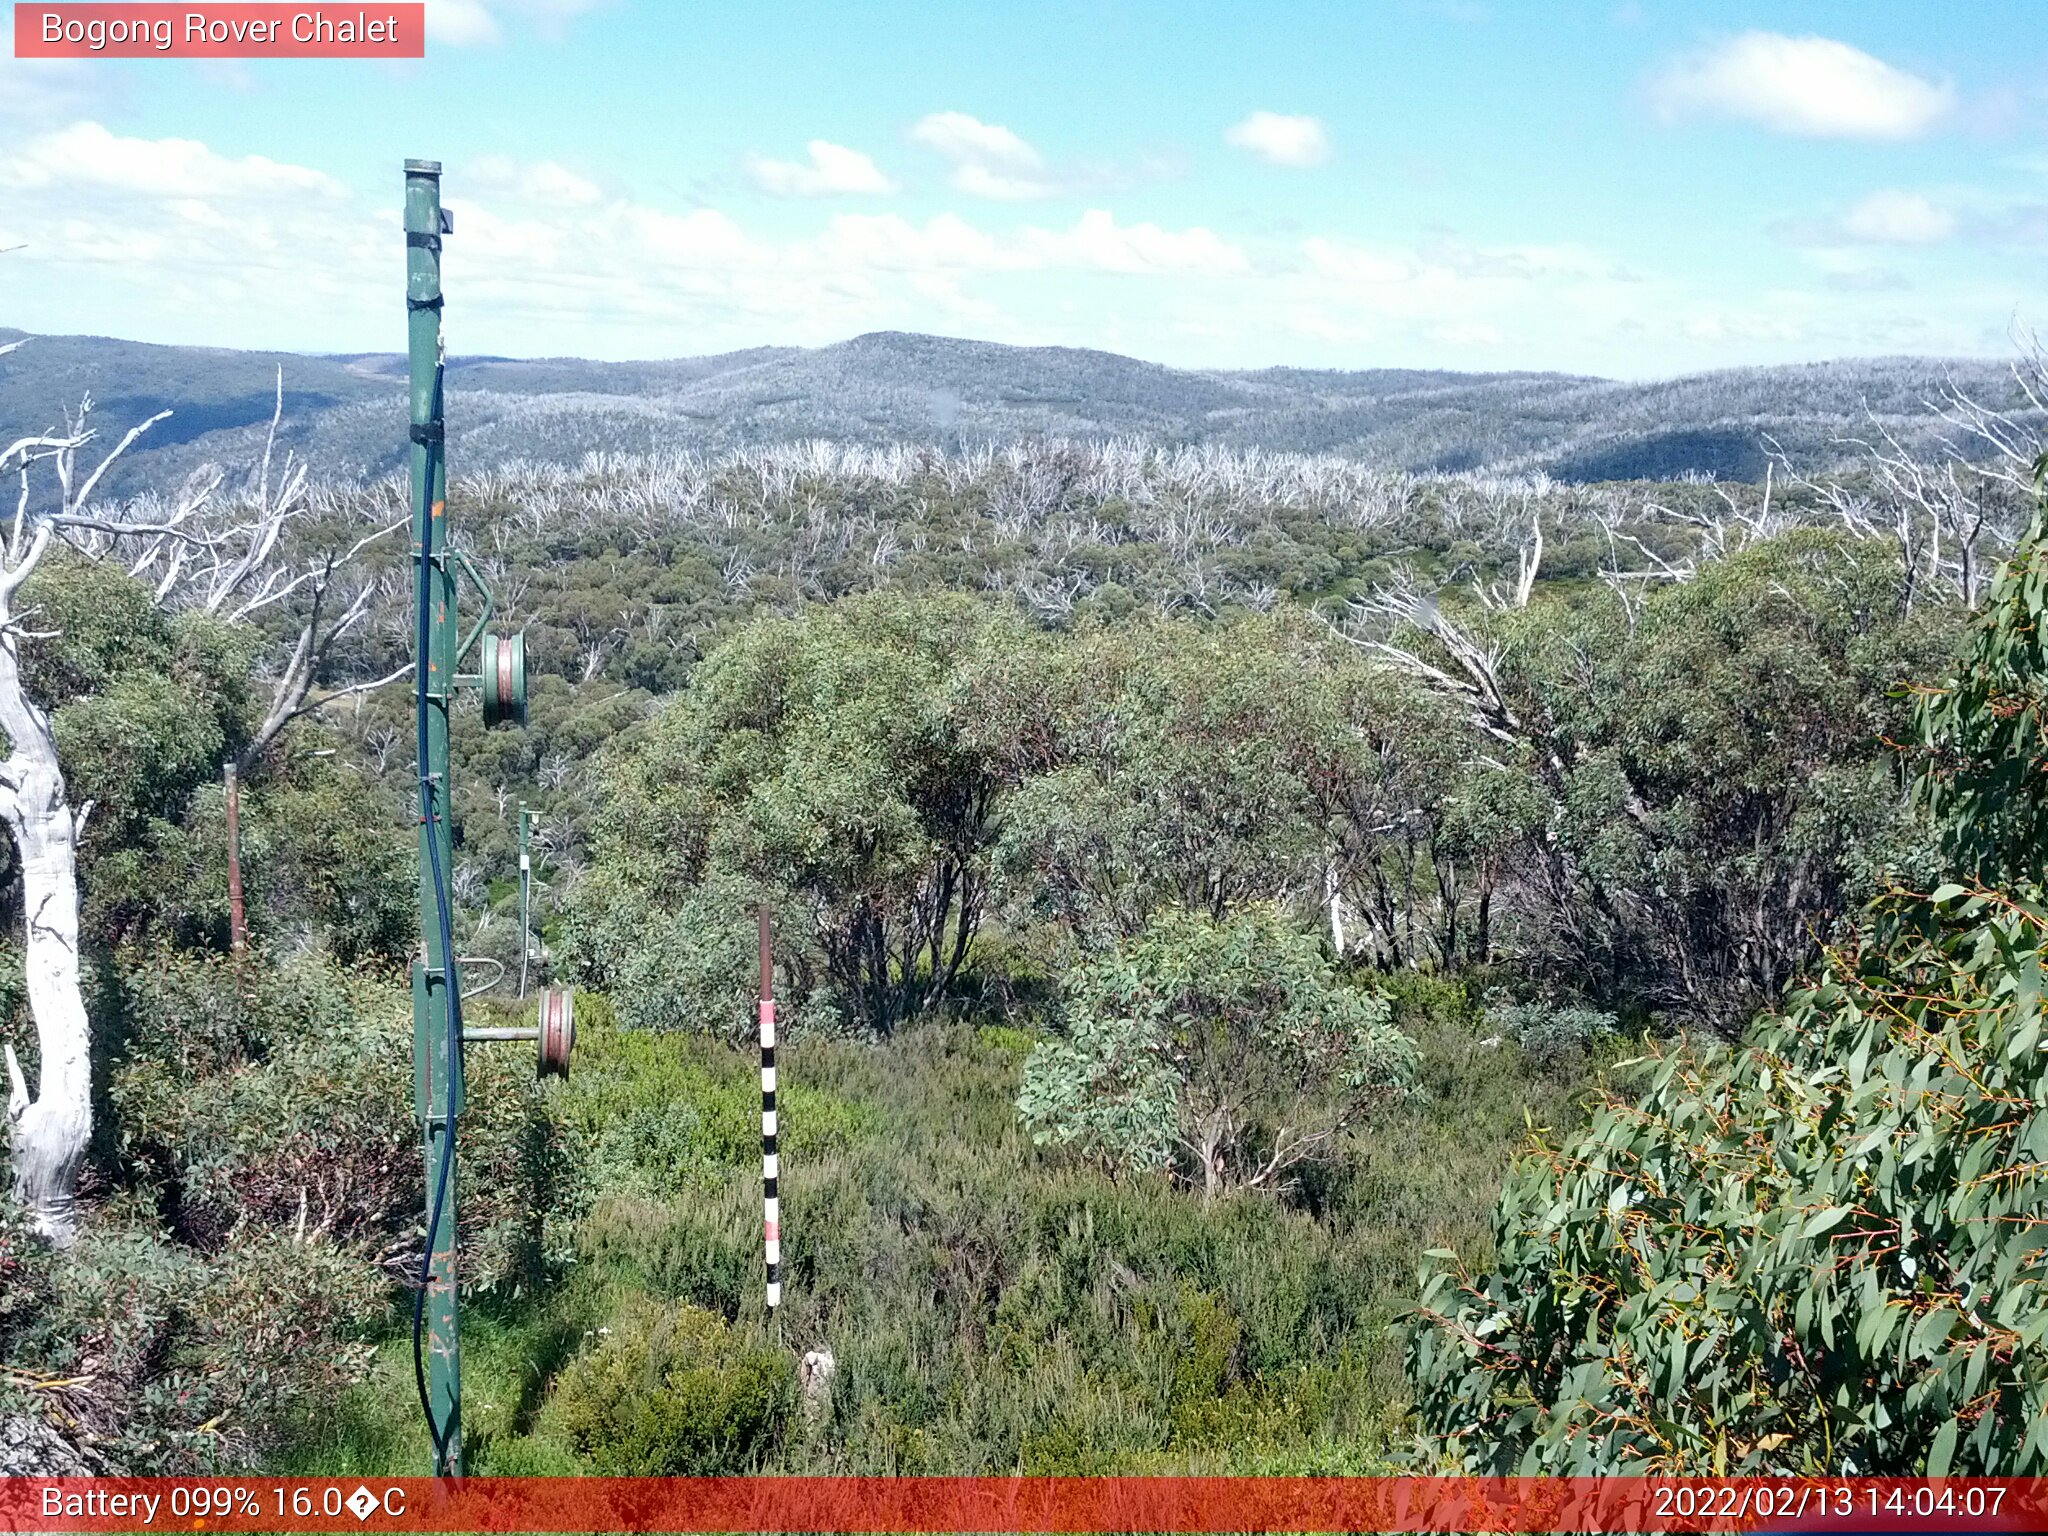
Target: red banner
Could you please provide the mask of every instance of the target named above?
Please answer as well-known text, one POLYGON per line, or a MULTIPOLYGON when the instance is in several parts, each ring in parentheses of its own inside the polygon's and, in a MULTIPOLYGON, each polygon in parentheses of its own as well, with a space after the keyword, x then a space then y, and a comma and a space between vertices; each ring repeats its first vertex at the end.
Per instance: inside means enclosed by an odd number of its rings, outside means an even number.
POLYGON ((14 8, 14 52, 18 58, 423 58, 425 50, 425 5, 418 0, 398 4, 372 0, 368 4, 204 3, 185 5, 154 3, 17 3, 14 8))
POLYGON ((1998 1532, 2048 1529, 2048 1479, 1238 1478, 857 1478, 849 1477, 408 1479, 97 1479, 0 1478, 0 1531, 71 1532, 183 1531, 368 1532, 1443 1532, 1998 1532))

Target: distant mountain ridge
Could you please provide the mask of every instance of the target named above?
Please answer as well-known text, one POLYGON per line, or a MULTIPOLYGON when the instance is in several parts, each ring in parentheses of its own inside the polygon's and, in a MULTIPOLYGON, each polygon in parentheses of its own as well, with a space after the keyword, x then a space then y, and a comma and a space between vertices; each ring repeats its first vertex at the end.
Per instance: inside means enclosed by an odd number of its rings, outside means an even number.
MULTIPOLYGON (((765 347, 702 357, 640 362, 472 357, 450 361, 450 454, 457 471, 521 459, 578 462, 586 453, 710 450, 795 438, 924 443, 942 448, 1050 437, 1119 438, 1358 457, 1413 471, 1541 471, 1567 481, 1674 477, 1692 472, 1745 480, 1761 475, 1767 438, 1815 465, 1844 456, 1843 437, 1867 433, 1866 406, 1906 440, 1924 439, 1936 425, 1927 405, 1948 380, 1999 406, 2022 403, 2006 365, 1981 360, 1888 358, 1731 370, 1642 384, 1558 373, 1463 373, 1444 370, 1182 370, 1099 350, 1001 344, 881 331, 820 348, 765 347)), ((52 424, 90 390, 104 428, 125 427, 163 408, 175 413, 149 433, 126 484, 166 479, 205 459, 235 465, 259 451, 280 366, 285 377, 286 439, 328 476, 378 476, 399 467, 404 439, 404 356, 396 354, 309 355, 146 344, 99 337, 37 336, 0 362, 0 424, 22 430, 52 424)), ((0 343, 24 334, 0 328, 0 343)))

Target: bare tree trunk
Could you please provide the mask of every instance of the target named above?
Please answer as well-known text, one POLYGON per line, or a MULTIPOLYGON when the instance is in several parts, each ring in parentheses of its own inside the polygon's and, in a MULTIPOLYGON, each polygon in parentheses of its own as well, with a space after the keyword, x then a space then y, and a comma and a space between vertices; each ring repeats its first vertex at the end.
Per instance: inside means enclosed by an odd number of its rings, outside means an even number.
POLYGON ((6 1049, 15 1194, 42 1233, 60 1246, 76 1235, 76 1180, 91 1136, 90 1033, 80 980, 77 845, 85 814, 70 807, 48 716, 25 696, 20 683, 16 632, 0 633, 0 722, 12 751, 0 768, 0 816, 12 832, 21 862, 26 923, 24 963, 27 995, 38 1043, 38 1090, 32 1101, 11 1044, 6 1049))
MULTIPOLYGON (((91 508, 95 492, 120 456, 169 411, 134 426, 91 472, 82 474, 77 455, 92 439, 89 395, 62 435, 34 435, 0 446, 0 471, 19 476, 21 486, 11 524, 0 532, 0 725, 8 755, 0 764, 0 815, 14 838, 22 865, 26 988, 38 1044, 38 1083, 33 1099, 11 1043, 5 1049, 14 1191, 42 1232, 59 1245, 75 1236, 77 1179, 92 1133, 90 1028, 81 988, 77 847, 91 806, 71 807, 49 716, 21 686, 19 645, 27 637, 16 597, 58 536, 89 561, 120 553, 130 576, 154 581, 156 601, 168 605, 195 582, 192 605, 234 623, 306 590, 310 601, 293 659, 280 682, 257 746, 267 746, 290 720, 310 711, 311 684, 329 647, 367 612, 372 588, 365 585, 331 624, 324 607, 337 571, 403 520, 365 535, 346 551, 322 555, 297 576, 287 576, 275 553, 287 524, 303 513, 304 466, 288 462, 284 486, 272 497, 267 446, 254 521, 210 529, 197 521, 221 477, 195 477, 174 503, 141 522, 101 516, 91 508), (30 466, 49 461, 60 493, 56 507, 31 514, 30 466)), ((371 682, 340 690, 331 698, 379 686, 371 682)))

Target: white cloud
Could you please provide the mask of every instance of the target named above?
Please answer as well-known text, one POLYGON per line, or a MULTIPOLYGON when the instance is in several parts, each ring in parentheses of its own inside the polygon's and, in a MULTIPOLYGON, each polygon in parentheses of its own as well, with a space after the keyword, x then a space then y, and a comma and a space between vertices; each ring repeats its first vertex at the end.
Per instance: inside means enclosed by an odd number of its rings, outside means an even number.
POLYGON ((1750 121, 1777 132, 1799 136, 1897 140, 1921 135, 1953 107, 1952 88, 1892 66, 1848 44, 1817 36, 1797 37, 1751 30, 1669 65, 1649 82, 1650 101, 1666 119, 1696 114, 1719 115, 1750 121))
POLYGON ((756 156, 747 158, 746 170, 758 186, 776 195, 806 197, 858 194, 887 194, 897 189, 867 154, 817 138, 807 144, 807 162, 782 161, 756 156))
POLYGON ((510 198, 524 203, 554 207, 577 208, 594 206, 604 200, 601 189, 581 175, 553 161, 521 162, 499 155, 484 155, 465 167, 461 180, 462 191, 510 198))
POLYGON ((1325 162, 1331 155, 1331 145, 1325 126, 1313 116, 1279 114, 1263 110, 1255 111, 1228 129, 1223 137, 1233 146, 1247 150, 1272 164, 1290 167, 1307 167, 1325 162))
POLYGON ((1844 211, 1840 221, 1841 233, 1856 241, 1881 244, 1927 244, 1944 240, 1956 230, 1955 215, 1920 194, 1897 190, 1882 190, 1871 193, 1844 211))
POLYGON ((47 122, 69 116, 89 107, 108 82, 108 73, 91 61, 80 59, 16 59, 9 53, 0 53, 0 119, 17 118, 26 122, 47 122))
POLYGON ((814 243, 819 262, 829 268, 913 272, 1014 269, 1023 263, 1020 254, 993 236, 953 214, 942 214, 919 226, 896 214, 836 216, 814 243))
POLYGON ((949 213, 917 225, 897 215, 846 215, 834 219, 814 246, 790 247, 786 259, 823 268, 854 268, 890 271, 977 271, 1068 270, 1131 274, 1235 275, 1253 270, 1247 253, 1206 228, 1167 229, 1152 223, 1119 224, 1107 210, 1092 210, 1064 229, 1027 225, 1003 235, 988 233, 949 213))
MULTIPOLYGON (((1817 262, 1830 253, 1850 254, 1856 247, 1934 245, 1958 235, 1981 238, 1987 226, 1980 210, 1971 210, 1968 197, 1961 206, 1936 200, 1924 194, 1900 189, 1878 189, 1844 207, 1813 217, 1789 217, 1772 224, 1771 231, 1778 238, 1798 248, 1809 262, 1817 262)), ((1853 265, 1865 265, 1865 257, 1853 256, 1853 265)))
POLYGON ((338 198, 346 194, 340 184, 323 173, 257 156, 224 157, 199 141, 182 139, 148 140, 118 136, 96 122, 84 121, 28 141, 0 163, 0 186, 21 190, 55 187, 102 190, 155 199, 241 199, 308 196, 338 198))
POLYGON ((1036 150, 1009 128, 986 123, 958 111, 931 113, 912 126, 910 138, 933 149, 956 163, 979 163, 1005 170, 1024 172, 1041 168, 1042 158, 1036 150))
POLYGON ((503 33, 485 0, 426 0, 425 20, 427 37, 429 42, 460 47, 489 45, 501 42, 503 33))
POLYGON ((1412 277, 1415 269, 1409 262, 1395 256, 1342 243, 1323 237, 1312 237, 1303 242, 1303 251, 1312 269, 1321 275, 1349 283, 1397 283, 1412 277))
POLYGON ((957 110, 929 114, 912 126, 909 135, 913 141, 938 153, 952 165, 951 184, 958 190, 978 197, 997 200, 1030 200, 1051 196, 1059 189, 1046 173, 1043 158, 1033 146, 1007 127, 986 123, 957 110))
MULTIPOLYGON (((464 201, 447 252, 451 344, 465 351, 626 356, 678 355, 769 343, 820 344, 870 329, 951 330, 1018 342, 1091 345, 1218 366, 1548 366, 1635 373, 1855 352, 1931 348, 1972 314, 2009 312, 2009 293, 1921 288, 1910 305, 1872 292, 1888 280, 1880 244, 1801 247, 1807 281, 1756 293, 1737 282, 1634 274, 1599 249, 1528 242, 1352 242, 1310 230, 1241 245, 1213 228, 1122 221, 1106 208, 1050 219, 987 206, 915 221, 890 212, 813 209, 795 232, 712 208, 653 204, 557 164, 488 157, 460 167, 464 201)), ((229 156, 190 140, 137 140, 88 122, 0 149, 0 244, 28 243, 5 260, 11 324, 213 344, 350 351, 398 345, 396 200, 354 191, 307 167, 229 156)), ((1836 232, 1857 209, 1867 232, 1927 232, 1924 211, 1877 204, 1827 216, 1836 232)), ((1955 217, 1957 240, 1975 237, 1968 196, 1950 188, 1927 200, 1955 217)))
POLYGON ((1448 322, 1433 329, 1430 334, 1437 340, 1454 347, 1485 346, 1497 346, 1505 339, 1499 328, 1493 325, 1479 322, 1448 322))
POLYGON ((1070 230, 1056 231, 1026 230, 1023 247, 1052 265, 1079 267, 1118 273, 1175 273, 1218 276, 1248 273, 1252 264, 1244 251, 1203 226, 1171 231, 1150 223, 1119 225, 1107 210, 1090 210, 1070 230))
MULTIPOLYGON (((767 236, 718 208, 669 209, 606 190, 562 164, 485 155, 460 167, 464 194, 446 256, 452 331, 465 349, 529 353, 606 350, 647 356, 773 341, 822 342, 876 327, 916 329, 970 321, 982 333, 1032 340, 1005 311, 1023 283, 1061 272, 1071 284, 1118 280, 1134 304, 1167 303, 1171 282, 1254 278, 1249 254, 1211 229, 1124 221, 1099 208, 1068 222, 978 224, 951 212, 917 223, 894 214, 839 214, 800 234, 767 236)), ((10 260, 38 300, 30 324, 211 343, 357 350, 388 338, 398 211, 306 167, 223 155, 197 140, 133 140, 86 122, 0 153, 0 244, 27 242, 10 260)))
POLYGON ((713 270, 749 269, 773 262, 773 250, 755 244, 732 217, 716 209, 697 209, 685 214, 674 214, 640 205, 621 205, 616 214, 623 254, 636 251, 666 263, 713 270))
POLYGON ((559 37, 575 19, 611 4, 611 0, 426 0, 426 29, 429 42, 458 47, 498 45, 505 37, 499 13, 509 9, 527 18, 544 37, 559 37))

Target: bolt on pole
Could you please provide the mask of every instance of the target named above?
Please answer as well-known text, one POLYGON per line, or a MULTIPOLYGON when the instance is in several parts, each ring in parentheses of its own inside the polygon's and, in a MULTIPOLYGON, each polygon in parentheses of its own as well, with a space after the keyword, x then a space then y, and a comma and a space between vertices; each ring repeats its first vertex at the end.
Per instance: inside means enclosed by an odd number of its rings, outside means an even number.
POLYGON ((449 715, 457 661, 456 571, 447 540, 441 269, 441 240, 449 225, 441 207, 439 162, 408 160, 405 169, 412 532, 414 561, 421 752, 420 880, 422 959, 414 971, 416 1106, 424 1127, 430 1245, 423 1321, 426 1340, 425 1404, 436 1452, 436 1475, 463 1475, 456 1275, 454 1140, 463 1096, 461 1046, 453 1028, 459 981, 440 914, 451 902, 452 847, 449 715))

